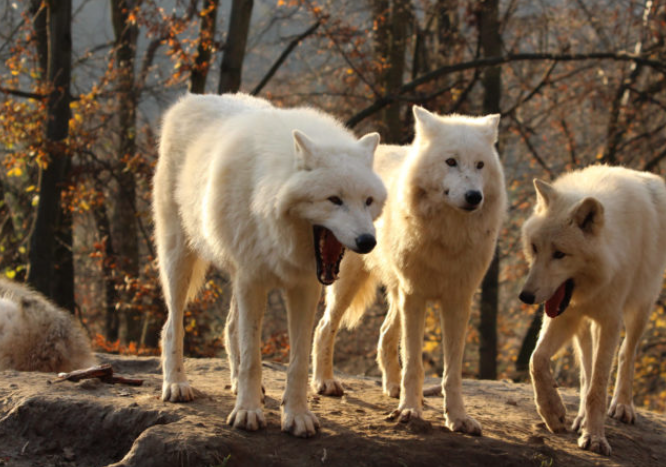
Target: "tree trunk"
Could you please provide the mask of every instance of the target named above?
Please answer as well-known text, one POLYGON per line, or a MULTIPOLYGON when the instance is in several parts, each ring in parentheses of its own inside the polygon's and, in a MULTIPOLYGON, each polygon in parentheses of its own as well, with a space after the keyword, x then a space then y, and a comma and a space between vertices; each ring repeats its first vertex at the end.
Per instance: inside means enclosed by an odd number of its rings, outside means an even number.
POLYGON ((104 327, 105 339, 110 342, 115 342, 119 337, 119 316, 115 305, 119 301, 114 263, 116 257, 111 239, 111 230, 110 223, 106 206, 103 204, 92 211, 99 236, 99 241, 104 242, 105 248, 104 255, 102 261, 102 274, 105 287, 106 304, 104 313, 105 317, 105 325, 104 327))
MULTIPOLYGON (((137 6, 136 0, 111 0, 112 19, 115 36, 115 64, 118 84, 117 91, 119 135, 118 160, 119 169, 117 174, 118 190, 112 214, 112 221, 114 249, 117 254, 117 266, 121 273, 121 278, 137 279, 139 275, 139 251, 136 218, 136 187, 135 176, 128 164, 136 153, 136 108, 137 102, 135 90, 135 63, 138 28, 136 22, 130 21, 131 10, 137 6)), ((135 311, 131 305, 133 298, 133 291, 130 287, 119 295, 123 306, 121 315, 120 338, 123 343, 138 342, 141 336, 141 314, 135 311)))
MULTIPOLYGON (((386 80, 386 84, 387 92, 391 93, 396 92, 402 86, 405 68, 405 59, 406 45, 408 30, 408 25, 411 18, 411 0, 394 0, 391 11, 390 38, 389 46, 388 65, 386 80)), ((386 129, 386 133, 383 137, 383 141, 389 144, 401 142, 403 130, 402 113, 402 105, 397 101, 386 108, 384 112, 384 120, 386 129)))
MULTIPOLYGON (((376 59, 379 65, 377 84, 377 91, 382 94, 389 94, 396 91, 402 86, 405 69, 405 56, 409 22, 412 16, 410 0, 374 0, 372 4, 373 13, 376 25, 374 45, 376 59)), ((394 102, 382 111, 380 130, 383 143, 400 143, 404 126, 401 117, 401 106, 399 102, 394 102)))
POLYGON ((515 365, 517 380, 522 380, 524 375, 527 375, 529 367, 529 361, 532 353, 536 345, 543 320, 543 305, 538 307, 538 308, 527 331, 522 343, 515 365))
MULTIPOLYGON (((74 305, 73 288, 73 274, 71 244, 71 216, 65 216, 61 206, 61 196, 62 186, 69 174, 70 162, 67 145, 70 111, 70 87, 72 40, 71 33, 71 0, 46 1, 46 26, 48 41, 48 56, 46 60, 40 57, 40 64, 46 63, 48 83, 51 87, 47 104, 47 118, 45 132, 46 149, 49 157, 48 167, 40 170, 38 185, 40 196, 30 242, 28 282, 38 291, 51 298, 61 307, 72 310, 74 305)), ((37 30, 37 41, 43 40, 45 35, 37 30)), ((45 47, 38 41, 38 53, 43 53, 45 47)))
POLYGON ((227 38, 220 71, 220 79, 218 87, 218 94, 233 92, 237 92, 240 88, 242 73, 242 69, 253 6, 253 0, 233 0, 232 5, 227 38))
MULTIPOLYGON (((497 379, 497 326, 498 304, 499 274, 499 251, 497 247, 494 257, 482 283, 481 302, 481 316, 479 328, 480 344, 479 378, 484 379, 497 379)), ((479 4, 479 36, 484 57, 491 57, 500 55, 502 50, 499 26, 499 0, 481 0, 479 4)), ((487 67, 483 73, 482 83, 484 88, 483 107, 483 114, 500 113, 501 81, 501 67, 487 67)))
POLYGON ((197 94, 201 94, 205 93, 205 86, 208 72, 210 67, 212 51, 213 49, 216 24, 217 12, 219 0, 204 0, 201 15, 199 42, 195 62, 190 79, 190 92, 197 94))

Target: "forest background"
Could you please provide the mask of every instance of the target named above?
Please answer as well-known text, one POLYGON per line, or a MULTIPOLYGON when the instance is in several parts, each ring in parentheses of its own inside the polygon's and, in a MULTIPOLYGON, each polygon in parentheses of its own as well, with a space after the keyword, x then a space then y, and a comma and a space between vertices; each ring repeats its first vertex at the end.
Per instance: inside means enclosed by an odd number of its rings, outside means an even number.
MULTIPOLYGON (((157 277, 149 203, 161 113, 187 90, 198 93, 247 92, 267 98, 278 106, 313 105, 334 114, 357 132, 380 131, 383 142, 408 144, 413 136, 411 106, 416 103, 438 113, 501 114, 499 150, 505 169, 510 205, 494 261, 478 293, 467 337, 465 377, 526 379, 526 367, 544 312, 521 304, 517 298, 527 267, 520 245, 520 227, 533 205, 532 178, 553 179, 565 171, 596 163, 615 164, 662 174, 666 168, 666 7, 664 0, 219 0, 1 0, 0 13, 0 272, 12 280, 25 281, 79 317, 100 352, 158 354, 158 335, 166 313, 157 277)), ((189 356, 224 356, 221 335, 230 295, 224 274, 212 270, 203 291, 186 313, 186 351, 189 356)), ((663 412, 666 408, 666 315, 662 293, 639 349, 634 387, 638 405, 663 412)), ((386 307, 379 292, 378 301, 357 330, 340 334, 337 368, 356 373, 377 374, 375 344, 386 307)), ((264 332, 265 357, 285 361, 289 348, 281 295, 271 294, 264 332)), ((441 336, 435 312, 429 311, 424 349, 428 375, 441 374, 441 336)), ((555 360, 556 376, 561 384, 578 383, 570 351, 555 360)))

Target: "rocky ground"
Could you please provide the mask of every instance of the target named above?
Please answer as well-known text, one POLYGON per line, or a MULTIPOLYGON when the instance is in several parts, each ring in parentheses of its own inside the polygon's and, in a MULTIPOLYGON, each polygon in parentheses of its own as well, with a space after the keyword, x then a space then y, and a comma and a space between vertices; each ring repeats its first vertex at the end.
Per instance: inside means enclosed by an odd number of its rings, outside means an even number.
MULTIPOLYGON (((279 404, 285 381, 284 366, 268 362, 264 364, 263 380, 267 391, 265 408, 268 428, 254 433, 239 431, 226 426, 225 419, 235 403, 229 387, 226 361, 219 359, 189 359, 186 364, 190 379, 200 394, 193 403, 170 404, 160 401, 161 376, 158 358, 99 355, 102 363, 111 363, 117 373, 146 380, 141 387, 105 384, 96 379, 79 382, 56 382, 56 375, 7 371, 0 373, 0 465, 23 467, 58 466, 242 466, 414 466, 419 465, 482 466, 666 466, 666 416, 639 410, 637 425, 626 426, 613 420, 607 420, 607 434, 614 453, 608 458, 577 449, 576 434, 554 435, 546 431, 535 410, 530 387, 524 384, 465 380, 464 389, 468 411, 483 424, 483 437, 474 437, 448 431, 443 424, 441 397, 427 397, 425 416, 432 424, 400 424, 386 418, 397 402, 384 396, 377 378, 341 375, 348 392, 344 397, 336 399, 311 395, 310 403, 322 426, 320 434, 310 439, 297 439, 281 433, 279 404)), ((575 413, 577 399, 574 390, 563 390, 570 415, 575 413)))

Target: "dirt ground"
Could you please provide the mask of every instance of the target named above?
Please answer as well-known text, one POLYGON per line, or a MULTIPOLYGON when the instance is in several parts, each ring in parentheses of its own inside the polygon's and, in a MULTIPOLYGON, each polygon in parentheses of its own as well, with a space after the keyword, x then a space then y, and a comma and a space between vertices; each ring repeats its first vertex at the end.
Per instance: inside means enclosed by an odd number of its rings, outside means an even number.
MULTIPOLYGON (((483 426, 483 437, 474 437, 448 431, 444 426, 441 397, 427 397, 424 416, 431 424, 400 424, 386 418, 397 402, 384 396, 378 378, 341 375, 348 394, 338 399, 310 395, 310 403, 322 426, 320 433, 312 439, 297 439, 280 431, 280 399, 285 383, 284 366, 269 362, 264 362, 263 381, 267 391, 265 414, 269 425, 266 429, 252 433, 235 430, 226 425, 225 420, 234 403, 234 397, 229 389, 227 363, 221 359, 189 359, 186 364, 190 380, 200 393, 193 403, 170 404, 160 401, 161 377, 158 358, 98 355, 103 363, 111 363, 117 373, 146 380, 141 387, 105 384, 97 380, 55 383, 56 375, 7 371, 0 373, 0 465, 22 467, 69 466, 206 466, 416 466, 420 465, 475 466, 666 466, 666 416, 639 410, 637 425, 625 426, 613 420, 607 420, 607 432, 614 453, 609 459, 577 449, 575 434, 553 435, 545 430, 535 410, 530 386, 506 381, 492 382, 465 380, 464 389, 468 410, 483 426)), ((563 390, 570 415, 576 412, 577 400, 574 390, 563 390)))

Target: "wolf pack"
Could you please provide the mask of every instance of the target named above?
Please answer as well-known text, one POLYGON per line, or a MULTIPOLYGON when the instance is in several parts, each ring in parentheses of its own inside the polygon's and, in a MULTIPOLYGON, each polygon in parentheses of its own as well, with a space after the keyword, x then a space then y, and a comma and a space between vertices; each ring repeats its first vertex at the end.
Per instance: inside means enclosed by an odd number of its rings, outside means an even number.
MULTIPOLYGON (((377 132, 358 138, 335 118, 314 108, 280 108, 263 99, 241 94, 185 95, 163 117, 153 192, 153 213, 160 278, 168 315, 162 334, 163 401, 188 402, 196 395, 185 374, 183 317, 187 304, 197 295, 210 266, 227 272, 232 289, 225 330, 225 344, 236 403, 227 420, 234 428, 253 431, 266 426, 261 369, 261 325, 269 291, 281 288, 287 304, 290 361, 281 406, 281 430, 301 438, 316 435, 321 423, 308 406, 308 392, 341 397, 346 389, 334 373, 335 336, 341 327, 354 328, 382 286, 389 306, 380 334, 377 351, 384 394, 400 400, 393 415, 402 422, 423 418, 424 371, 422 353, 427 304, 437 304, 442 329, 443 371, 441 386, 445 424, 451 430, 480 436, 482 425, 466 412, 462 387, 462 370, 466 331, 474 297, 493 258, 508 203, 501 161, 496 150, 500 116, 439 115, 414 105, 414 141, 407 146, 383 145, 377 132), (314 327, 322 286, 326 286, 324 315, 314 327)), ((551 357, 572 340, 580 369, 580 406, 570 428, 579 433, 578 446, 606 456, 612 452, 604 432, 606 415, 628 424, 637 421, 632 394, 636 350, 662 286, 666 255, 666 185, 660 176, 616 166, 596 165, 567 173, 552 181, 534 180, 536 198, 533 211, 522 227, 523 250, 530 268, 519 298, 523 303, 543 305, 546 315, 529 365, 536 408, 548 429, 554 433, 567 432, 566 411, 550 367, 551 357), (609 404, 607 392, 623 329, 613 396, 609 404)), ((0 369, 66 371, 95 363, 82 328, 63 311, 23 286, 0 279, 0 369)))

